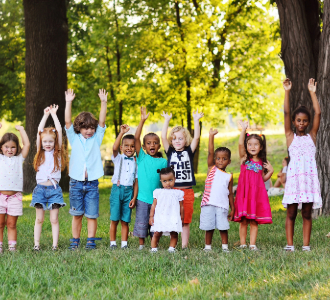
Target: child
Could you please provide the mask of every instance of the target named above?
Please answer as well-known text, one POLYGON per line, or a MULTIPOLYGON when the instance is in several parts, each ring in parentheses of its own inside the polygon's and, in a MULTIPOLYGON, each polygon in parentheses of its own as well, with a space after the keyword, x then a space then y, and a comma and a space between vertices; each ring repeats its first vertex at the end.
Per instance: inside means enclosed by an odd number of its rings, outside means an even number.
POLYGON ((173 188, 175 183, 175 179, 174 166, 156 170, 160 175, 160 181, 164 189, 156 189, 153 193, 154 200, 150 212, 149 224, 151 225, 151 232, 154 232, 151 243, 151 252, 158 252, 157 248, 159 240, 162 235, 166 236, 170 235, 170 246, 168 251, 174 254, 178 239, 178 232, 182 232, 182 226, 184 214, 182 200, 183 202, 184 192, 173 188))
POLYGON ((116 235, 118 222, 121 221, 121 227, 122 236, 121 249, 128 249, 127 243, 129 230, 129 224, 131 220, 131 212, 135 205, 138 191, 137 172, 137 166, 134 158, 133 158, 135 151, 135 146, 134 135, 125 135, 131 128, 127 125, 122 125, 120 132, 113 146, 113 151, 112 160, 114 164, 114 174, 112 178, 112 182, 113 184, 110 197, 110 218, 111 222, 110 227, 110 249, 117 249, 116 240, 116 235), (118 154, 119 146, 123 154, 118 154), (122 141, 122 145, 120 145, 120 141, 122 141))
POLYGON ((188 245, 190 232, 190 224, 192 220, 194 199, 194 192, 192 188, 196 184, 193 167, 193 160, 195 152, 199 142, 200 134, 200 129, 199 120, 203 117, 204 113, 198 113, 198 109, 195 114, 193 111, 194 125, 194 138, 192 139, 188 130, 181 126, 176 126, 172 129, 168 138, 167 137, 167 131, 172 114, 163 113, 162 115, 165 119, 162 131, 162 141, 168 160, 168 166, 174 165, 175 177, 176 177, 175 188, 181 189, 185 194, 183 203, 184 209, 184 223, 182 233, 182 249, 186 249, 188 245))
POLYGON ((63 170, 66 164, 65 160, 64 151, 62 151, 62 128, 56 114, 59 106, 56 105, 45 108, 44 115, 38 127, 37 142, 37 153, 34 159, 34 168, 37 173, 36 175, 37 185, 33 192, 31 206, 36 208, 36 218, 34 230, 34 251, 40 251, 40 237, 45 214, 45 210, 50 210, 50 219, 52 227, 53 243, 52 250, 56 252, 57 248, 59 235, 59 224, 58 220, 59 208, 66 206, 63 199, 62 190, 59 184, 61 177, 61 169, 63 170), (50 114, 51 114, 55 124, 55 128, 51 127, 44 128, 47 120, 50 114))
POLYGON ((167 162, 165 159, 158 156, 158 152, 161 146, 159 137, 154 133, 149 133, 144 136, 143 140, 143 151, 141 148, 141 143, 140 138, 142 129, 145 122, 149 115, 146 112, 146 107, 141 107, 141 120, 137 128, 135 135, 135 147, 137 155, 138 175, 138 195, 136 205, 136 220, 134 228, 133 235, 139 237, 139 251, 144 248, 145 239, 148 235, 148 233, 152 236, 150 232, 149 220, 150 210, 153 203, 153 191, 161 186, 157 172, 157 169, 161 169, 167 167, 167 162), (143 152, 144 149, 147 153, 143 152))
MULTIPOLYGON (((7 133, 1 138, 0 145, 0 223, 0 253, 3 253, 3 234, 5 226, 7 226, 9 251, 16 251, 17 230, 16 227, 18 217, 23 214, 22 194, 23 188, 23 163, 29 152, 30 144, 28 137, 23 127, 18 125, 14 127, 20 132, 23 144, 22 149, 20 146, 18 137, 12 133, 7 133)), ((0 128, 3 126, 0 122, 0 128)))
POLYGON ((106 91, 102 89, 98 94, 101 101, 101 108, 99 118, 99 122, 90 112, 81 112, 76 118, 73 125, 71 122, 71 108, 75 95, 72 90, 67 90, 66 95, 65 122, 67 136, 72 148, 69 168, 70 184, 70 213, 73 217, 72 224, 72 231, 73 237, 69 249, 74 250, 78 248, 80 243, 80 236, 83 216, 85 215, 87 219, 87 225, 88 235, 86 249, 96 249, 95 241, 102 238, 95 238, 97 227, 97 219, 99 215, 99 202, 98 179, 104 175, 100 149, 106 127, 105 123, 107 107, 107 95, 106 91))
POLYGON ((282 203, 287 208, 286 227, 287 246, 284 249, 288 251, 294 251, 293 241, 295 218, 296 220, 298 205, 300 210, 302 207, 303 229, 303 251, 310 251, 310 240, 312 225, 311 211, 322 207, 322 201, 315 157, 316 149, 315 145, 320 122, 321 110, 316 95, 316 83, 314 79, 309 79, 308 87, 311 97, 315 114, 312 127, 309 134, 305 134, 310 123, 311 115, 308 109, 304 106, 298 107, 293 113, 290 121, 290 108, 289 97, 292 84, 290 79, 286 79, 283 84, 285 90, 284 109, 285 130, 287 145, 290 156, 290 160, 287 172, 284 197, 282 203), (291 128, 291 121, 295 128, 295 134, 291 128))
POLYGON ((231 163, 231 151, 227 148, 223 147, 217 148, 214 153, 214 136, 219 132, 211 128, 209 134, 208 159, 208 175, 205 184, 205 189, 201 204, 200 225, 200 229, 205 231, 205 251, 210 251, 211 247, 212 239, 215 228, 219 229, 222 242, 222 252, 229 252, 228 247, 228 234, 229 224, 228 219, 233 222, 234 212, 233 183, 233 176, 225 171, 227 166, 231 163), (231 212, 228 216, 229 205, 231 209, 231 212))
POLYGON ((240 227, 239 231, 240 237, 240 248, 246 248, 247 225, 250 224, 250 244, 249 249, 252 250, 257 251, 256 242, 258 230, 258 224, 272 224, 272 215, 268 197, 264 182, 270 178, 273 173, 273 168, 266 158, 266 139, 264 135, 250 134, 246 134, 246 130, 248 126, 248 122, 241 122, 240 123, 242 130, 239 140, 239 154, 241 163, 241 167, 235 202, 235 211, 234 222, 240 222, 240 227))

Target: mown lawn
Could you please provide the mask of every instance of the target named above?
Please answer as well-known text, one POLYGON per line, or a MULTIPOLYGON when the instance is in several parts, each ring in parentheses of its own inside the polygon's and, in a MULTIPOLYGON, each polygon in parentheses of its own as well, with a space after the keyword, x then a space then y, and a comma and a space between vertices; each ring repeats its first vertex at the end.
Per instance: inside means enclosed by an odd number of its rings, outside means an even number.
MULTIPOLYGON (((233 247, 239 242, 238 224, 232 223, 229 235, 231 253, 223 254, 220 250, 220 241, 219 234, 215 234, 212 253, 206 253, 202 251, 204 244, 204 234, 199 228, 200 198, 196 198, 195 209, 191 231, 190 250, 171 254, 166 251, 169 242, 169 238, 161 238, 159 253, 151 255, 148 250, 138 252, 138 239, 130 237, 128 251, 117 250, 110 253, 109 248, 109 180, 101 180, 100 199, 100 212, 98 236, 103 238, 97 250, 87 252, 83 247, 75 253, 67 250, 71 233, 71 218, 66 207, 60 211, 60 250, 55 253, 51 252, 51 228, 47 214, 43 230, 41 245, 42 251, 38 253, 33 253, 33 231, 35 216, 35 210, 29 207, 31 195, 24 196, 24 215, 18 220, 18 251, 14 253, 5 252, 0 257, 1 299, 219 299, 329 299, 330 291, 330 255, 329 242, 325 236, 330 228, 328 218, 322 217, 314 221, 311 244, 313 250, 309 253, 302 253, 302 221, 299 215, 296 226, 295 244, 298 250, 294 253, 284 253, 281 248, 286 244, 284 227, 285 213, 280 203, 280 197, 270 199, 273 212, 274 224, 260 226, 257 245, 262 250, 257 253, 247 251, 239 251, 233 247)), ((199 175, 196 191, 201 190, 205 176, 199 175)), ((86 224, 83 225, 82 246, 86 244, 86 224)), ((64 200, 69 203, 67 193, 64 200)), ((147 240, 147 249, 151 241, 147 240)), ((121 242, 118 235, 117 243, 121 242)), ((134 223, 133 217, 131 229, 134 223)), ((5 236, 5 248, 7 244, 5 236)))

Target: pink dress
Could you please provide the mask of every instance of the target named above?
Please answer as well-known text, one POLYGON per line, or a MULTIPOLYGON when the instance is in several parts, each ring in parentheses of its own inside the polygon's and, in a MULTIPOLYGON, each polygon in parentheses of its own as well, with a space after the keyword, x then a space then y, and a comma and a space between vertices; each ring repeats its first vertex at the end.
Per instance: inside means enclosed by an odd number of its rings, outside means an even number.
POLYGON ((317 209, 322 207, 322 200, 320 192, 320 186, 318 178, 317 168, 315 158, 316 148, 312 139, 309 134, 304 136, 297 136, 294 133, 294 138, 289 148, 290 162, 287 171, 287 177, 284 196, 282 203, 286 208, 288 204, 298 203, 301 210, 302 203, 308 203, 313 202, 313 209, 317 209))
POLYGON ((241 165, 241 170, 238 182, 237 192, 235 202, 235 209, 234 222, 241 222, 242 217, 255 220, 259 224, 272 224, 272 217, 271 210, 267 193, 264 182, 262 176, 263 169, 262 166, 262 161, 255 162, 252 160, 241 165))

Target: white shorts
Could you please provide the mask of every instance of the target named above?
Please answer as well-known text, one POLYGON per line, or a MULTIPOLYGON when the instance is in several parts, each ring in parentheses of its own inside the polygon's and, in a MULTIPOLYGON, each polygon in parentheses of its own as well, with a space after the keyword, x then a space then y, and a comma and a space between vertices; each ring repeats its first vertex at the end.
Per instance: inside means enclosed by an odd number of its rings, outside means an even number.
POLYGON ((223 208, 210 205, 206 205, 201 207, 200 222, 200 229, 203 230, 207 231, 217 229, 223 231, 229 230, 230 226, 229 227, 228 216, 228 210, 227 210, 223 208))

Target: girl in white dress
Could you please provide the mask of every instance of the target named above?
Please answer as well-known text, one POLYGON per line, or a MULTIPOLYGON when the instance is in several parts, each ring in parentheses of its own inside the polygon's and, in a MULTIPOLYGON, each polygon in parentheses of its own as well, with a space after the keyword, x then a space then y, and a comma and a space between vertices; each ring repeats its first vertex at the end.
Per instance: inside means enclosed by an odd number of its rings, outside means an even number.
POLYGON ((182 225, 184 216, 183 209, 183 205, 184 191, 173 189, 175 182, 175 174, 172 166, 157 171, 160 175, 160 180, 164 189, 156 189, 153 193, 154 200, 150 212, 149 224, 151 225, 151 232, 154 232, 151 243, 151 252, 157 252, 157 248, 159 240, 162 235, 170 235, 170 246, 168 250, 170 252, 175 252, 175 248, 178 240, 178 232, 182 232, 182 225))

